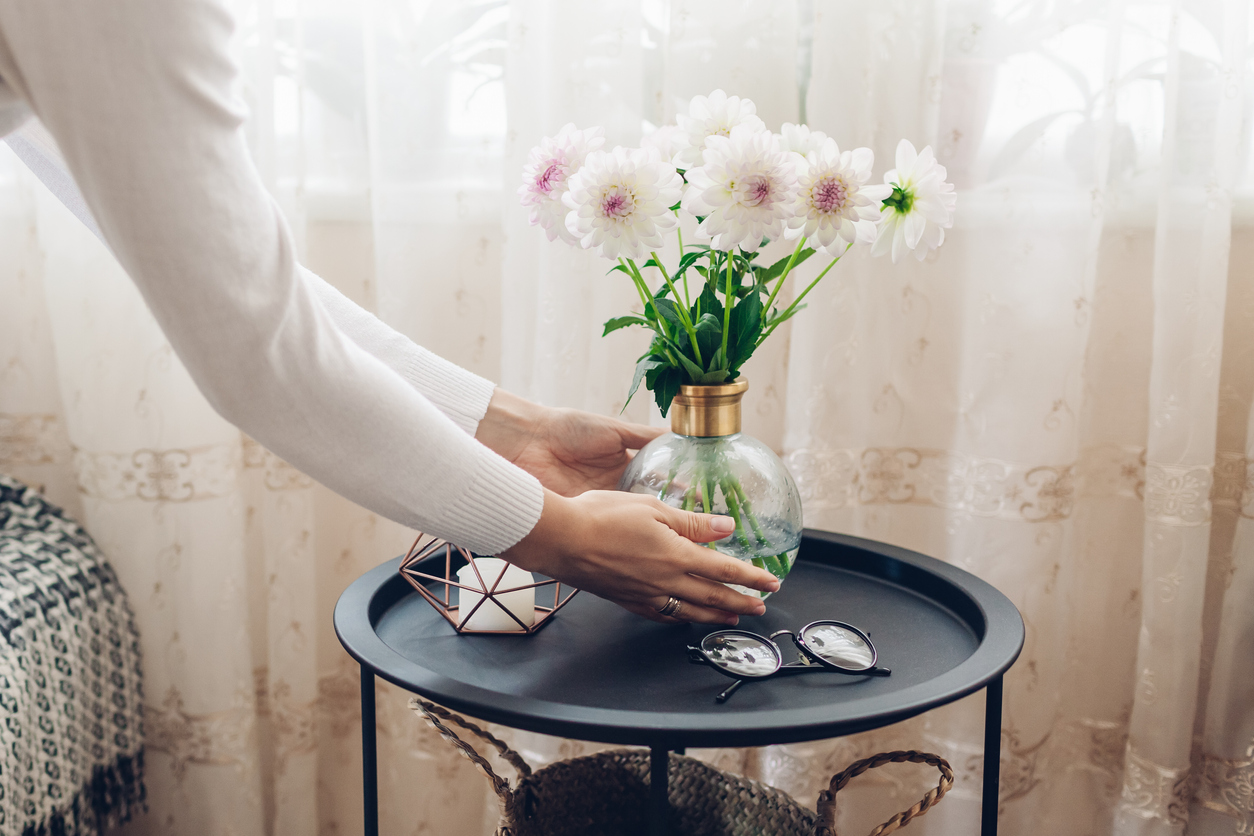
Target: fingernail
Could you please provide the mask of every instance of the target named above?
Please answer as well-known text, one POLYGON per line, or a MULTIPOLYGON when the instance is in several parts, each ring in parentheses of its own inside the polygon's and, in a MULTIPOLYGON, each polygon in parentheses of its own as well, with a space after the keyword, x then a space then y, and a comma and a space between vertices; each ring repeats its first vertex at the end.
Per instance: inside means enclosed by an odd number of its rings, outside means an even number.
POLYGON ((724 619, 724 623, 730 626, 737 626, 739 620, 738 616, 733 615, 724 619))
POLYGON ((724 515, 713 515, 710 520, 710 526, 713 531, 724 534, 729 534, 734 530, 735 526, 733 519, 724 515))
POLYGON ((781 585, 780 581, 777 579, 771 582, 768 586, 769 592, 776 592, 780 589, 781 585))
POLYGON ((766 607, 764 603, 761 603, 757 609, 755 614, 760 616, 766 613, 766 607))

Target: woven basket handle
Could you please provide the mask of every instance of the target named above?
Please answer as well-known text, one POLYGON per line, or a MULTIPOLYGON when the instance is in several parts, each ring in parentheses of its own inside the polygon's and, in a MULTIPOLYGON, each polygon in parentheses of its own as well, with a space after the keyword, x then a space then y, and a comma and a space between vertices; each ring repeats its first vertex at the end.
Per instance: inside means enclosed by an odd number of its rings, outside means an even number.
POLYGON ((912 750, 881 753, 856 762, 832 778, 828 789, 820 793, 817 808, 819 821, 816 830, 816 836, 837 836, 835 822, 836 809, 835 794, 847 785, 850 780, 868 770, 890 763, 910 762, 927 764, 938 768, 941 774, 939 785, 927 792, 921 800, 905 811, 899 813, 872 830, 869 836, 885 836, 908 824, 913 818, 923 815, 943 797, 953 786, 954 780, 952 769, 946 760, 936 755, 912 750))
POLYGON ((493 747, 517 772, 520 777, 531 776, 532 769, 521 756, 504 742, 487 731, 457 715, 433 703, 414 697, 409 702, 410 709, 422 715, 425 720, 433 726, 440 735, 451 743, 476 765, 492 784, 494 792, 507 804, 513 796, 509 782, 495 772, 487 760, 477 752, 474 747, 462 739, 442 721, 459 726, 493 747))

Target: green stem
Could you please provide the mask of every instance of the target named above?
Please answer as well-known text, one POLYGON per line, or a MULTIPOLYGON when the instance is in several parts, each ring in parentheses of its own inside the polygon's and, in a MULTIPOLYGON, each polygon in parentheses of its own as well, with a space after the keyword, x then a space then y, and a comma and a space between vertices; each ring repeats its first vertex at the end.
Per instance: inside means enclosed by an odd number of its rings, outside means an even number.
MULTIPOLYGON (((620 257, 619 261, 627 271, 641 298, 645 316, 648 316, 647 311, 652 295, 639 270, 632 259, 625 259, 620 257)), ((663 336, 668 340, 673 340, 667 327, 665 318, 658 312, 657 322, 663 336)), ((682 367, 677 358, 667 349, 666 354, 672 365, 678 368, 682 367)))
POLYGON ((642 304, 645 306, 644 315, 647 316, 647 308, 649 300, 649 294, 646 293, 647 288, 642 287, 636 271, 633 270, 634 264, 629 267, 629 260, 619 257, 619 262, 628 272, 629 278, 631 279, 641 298, 642 304))
MULTIPOLYGON (((790 314, 805 297, 843 256, 843 255, 835 257, 789 306, 766 332, 761 335, 755 344, 755 348, 761 345, 790 314)), ((846 244, 845 253, 853 245, 846 244)))
POLYGON ((747 549, 751 548, 742 520, 741 510, 738 503, 735 490, 729 485, 727 476, 720 482, 728 505, 729 512, 735 523, 734 535, 743 548, 747 549))
MULTIPOLYGON (((702 359, 694 327, 688 315, 686 308, 679 304, 680 298, 677 290, 656 252, 650 253, 666 284, 671 291, 676 301, 676 308, 679 313, 681 322, 690 339, 697 365, 704 369, 704 363, 702 359)), ((639 278, 643 283, 643 276, 639 278)))
POLYGON ((734 259, 730 250, 727 255, 727 264, 725 288, 725 305, 721 347, 724 363, 727 363, 727 352, 732 304, 732 291, 731 286, 733 265, 734 259))
POLYGON ((659 500, 664 501, 670 490, 678 473, 678 462, 670 467, 670 470, 667 483, 658 495, 659 500))
POLYGON ((743 514, 748 518, 755 534, 755 536, 760 544, 767 544, 769 540, 762 529, 759 522, 753 513, 750 502, 744 492, 742 485, 734 477, 730 477, 731 483, 738 496, 743 514))
MULTIPOLYGON (((713 506, 713 498, 712 485, 708 471, 700 471, 696 474, 699 483, 702 488, 702 504, 704 513, 711 515, 713 506)), ((706 542, 705 547, 712 549, 717 549, 712 542, 706 542)))
POLYGON ((772 304, 783 286, 803 248, 807 239, 803 236, 799 241, 791 257, 779 279, 775 288, 770 295, 763 309, 766 315, 769 316, 772 304))

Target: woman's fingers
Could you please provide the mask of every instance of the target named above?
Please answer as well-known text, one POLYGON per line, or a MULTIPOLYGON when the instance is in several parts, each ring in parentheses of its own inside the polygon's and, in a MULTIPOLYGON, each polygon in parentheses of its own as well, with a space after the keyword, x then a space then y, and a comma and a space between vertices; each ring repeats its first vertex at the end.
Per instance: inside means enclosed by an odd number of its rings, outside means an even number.
POLYGON ((765 613, 765 603, 759 598, 737 592, 722 584, 692 575, 687 575, 679 581, 676 587, 671 593, 674 597, 691 604, 735 614, 756 616, 765 613))
POLYGON ((690 602, 681 600, 679 609, 669 616, 662 616, 657 610, 668 602, 670 598, 658 599, 657 607, 635 604, 622 605, 628 610, 657 622, 669 624, 694 623, 734 626, 738 624, 739 616, 734 613, 697 605, 690 602))
POLYGON ((734 584, 764 592, 776 592, 780 587, 780 582, 774 575, 747 562, 732 558, 710 549, 703 549, 692 557, 692 563, 688 570, 690 574, 723 584, 734 584))
POLYGON ((667 507, 652 497, 615 492, 591 491, 569 500, 548 490, 541 517, 532 532, 502 556, 529 571, 539 571, 614 602, 642 616, 665 623, 689 621, 712 624, 732 624, 738 615, 760 615, 766 607, 758 596, 741 594, 723 585, 730 582, 751 589, 774 592, 779 582, 765 571, 692 542, 692 537, 707 541, 722 538, 732 529, 732 521, 726 517, 689 513, 667 507), (673 596, 683 603, 670 619, 657 612, 673 596))
POLYGON ((644 425, 625 422, 617 419, 610 419, 615 421, 615 427, 626 449, 638 450, 659 436, 668 431, 663 428, 657 428, 644 425))
POLYGON ((729 516, 697 513, 684 511, 672 508, 654 499, 663 522, 683 537, 694 542, 701 543, 722 539, 733 533, 735 526, 734 520, 729 516))

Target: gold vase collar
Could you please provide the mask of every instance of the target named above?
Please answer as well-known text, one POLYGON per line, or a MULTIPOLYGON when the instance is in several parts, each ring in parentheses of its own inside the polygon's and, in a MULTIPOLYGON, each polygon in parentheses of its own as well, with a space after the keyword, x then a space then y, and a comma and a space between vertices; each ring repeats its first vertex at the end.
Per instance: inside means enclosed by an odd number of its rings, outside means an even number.
POLYGON ((683 385, 673 400, 670 410, 672 432, 678 435, 701 437, 714 437, 730 435, 741 431, 741 401, 748 387, 747 381, 741 379, 729 384, 715 385, 683 385))

